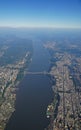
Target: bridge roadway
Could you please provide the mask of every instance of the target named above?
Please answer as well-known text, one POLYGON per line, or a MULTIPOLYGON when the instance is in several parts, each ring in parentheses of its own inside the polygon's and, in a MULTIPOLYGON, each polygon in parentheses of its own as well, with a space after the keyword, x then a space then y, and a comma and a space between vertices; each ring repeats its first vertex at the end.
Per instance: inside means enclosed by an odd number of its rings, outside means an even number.
POLYGON ((50 75, 50 73, 45 71, 41 71, 43 72, 27 72, 27 74, 38 75, 50 75))

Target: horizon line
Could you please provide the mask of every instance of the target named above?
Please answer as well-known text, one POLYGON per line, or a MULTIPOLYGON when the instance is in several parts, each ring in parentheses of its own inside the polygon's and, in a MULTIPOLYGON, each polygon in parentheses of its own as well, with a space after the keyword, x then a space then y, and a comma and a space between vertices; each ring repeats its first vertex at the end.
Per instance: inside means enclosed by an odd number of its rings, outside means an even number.
POLYGON ((16 29, 34 29, 32 28, 37 29, 44 29, 42 28, 47 29, 81 29, 81 27, 56 27, 52 26, 54 27, 50 26, 0 26, 0 29, 3 28, 16 29))

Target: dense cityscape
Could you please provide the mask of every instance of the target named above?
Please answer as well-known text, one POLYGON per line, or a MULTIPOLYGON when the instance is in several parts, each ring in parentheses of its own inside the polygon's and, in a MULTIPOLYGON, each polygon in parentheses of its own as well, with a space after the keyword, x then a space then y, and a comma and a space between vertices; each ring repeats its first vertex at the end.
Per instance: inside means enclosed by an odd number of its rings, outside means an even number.
POLYGON ((81 130, 81 0, 0 0, 0 130, 81 130))
MULTIPOLYGON (((67 45, 66 42, 63 46, 62 45, 60 45, 56 42, 47 42, 45 45, 45 47, 52 51, 52 65, 53 63, 56 64, 52 66, 50 73, 52 77, 52 81, 53 79, 55 81, 55 85, 53 86, 53 90, 55 95, 57 94, 59 98, 57 98, 58 102, 56 102, 54 101, 52 105, 54 107, 52 108, 50 107, 47 112, 48 115, 51 116, 52 120, 51 122, 51 126, 53 130, 80 130, 81 128, 81 78, 80 80, 81 76, 81 57, 78 51, 81 48, 77 45, 79 44, 80 46, 81 42, 80 40, 79 43, 71 44, 71 42, 67 45), (56 109, 58 109, 57 111, 57 115, 56 113, 56 109), (69 46, 67 48, 66 50, 66 46, 69 46), (57 61, 53 61, 53 59, 55 60, 57 61), (74 52, 77 51, 77 53, 74 52), (54 113, 52 112, 53 110, 54 112, 54 113), (69 47, 69 52, 68 50, 69 47), (71 53, 70 51, 71 48, 71 53), (72 52, 73 50, 73 54, 72 52)), ((73 42, 75 42, 76 41, 71 41, 73 42)))

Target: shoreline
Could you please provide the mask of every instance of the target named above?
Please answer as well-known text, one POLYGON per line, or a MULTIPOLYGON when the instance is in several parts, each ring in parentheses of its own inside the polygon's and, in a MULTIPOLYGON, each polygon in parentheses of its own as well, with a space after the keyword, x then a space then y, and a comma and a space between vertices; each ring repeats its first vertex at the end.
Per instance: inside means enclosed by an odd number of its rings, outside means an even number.
POLYGON ((19 83, 22 81, 27 72, 29 64, 30 64, 32 55, 30 54, 28 54, 29 59, 28 57, 28 59, 23 59, 25 60, 24 64, 21 64, 21 68, 20 66, 17 70, 19 71, 15 71, 18 73, 16 73, 16 77, 14 81, 9 84, 5 89, 3 93, 2 98, 4 99, 0 106, 0 111, 2 111, 2 113, 0 113, 0 130, 5 130, 7 124, 12 114, 13 112, 14 114, 15 108, 16 94, 16 92, 18 88, 19 83), (5 116, 4 114, 5 112, 5 116))

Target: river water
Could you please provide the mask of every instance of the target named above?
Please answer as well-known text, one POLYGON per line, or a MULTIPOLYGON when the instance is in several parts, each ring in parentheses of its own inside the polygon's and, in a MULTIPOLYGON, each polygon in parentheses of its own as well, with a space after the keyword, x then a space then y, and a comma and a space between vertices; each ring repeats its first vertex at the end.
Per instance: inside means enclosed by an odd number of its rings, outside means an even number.
MULTIPOLYGON (((50 78, 46 75, 37 75, 29 74, 31 75, 26 75, 19 85, 19 90, 17 92, 17 96, 15 106, 16 110, 12 115, 7 125, 5 130, 44 130, 48 125, 50 121, 46 116, 46 110, 48 105, 52 102, 53 96, 52 85, 50 81, 50 78)), ((50 58, 50 56, 47 50, 44 48, 42 43, 40 42, 35 42, 33 43, 34 51, 32 59, 32 62, 29 67, 29 70, 27 71, 33 72, 37 72, 48 71, 50 66, 49 62, 50 58)))

